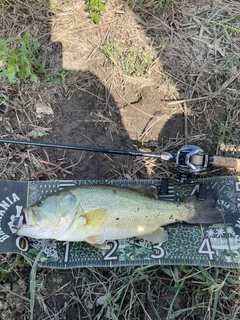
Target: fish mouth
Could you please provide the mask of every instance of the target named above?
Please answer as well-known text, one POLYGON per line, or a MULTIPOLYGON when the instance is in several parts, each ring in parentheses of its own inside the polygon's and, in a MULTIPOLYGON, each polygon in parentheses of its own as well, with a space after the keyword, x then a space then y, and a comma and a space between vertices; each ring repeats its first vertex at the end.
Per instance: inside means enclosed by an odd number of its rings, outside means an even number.
POLYGON ((23 210, 25 217, 25 222, 17 231, 17 235, 19 236, 28 237, 36 239, 50 239, 52 238, 51 229, 50 231, 42 226, 41 223, 41 215, 39 211, 40 210, 35 210, 32 208, 28 207, 23 210))
POLYGON ((22 211, 24 211, 26 222, 27 225, 32 226, 38 224, 39 220, 40 220, 40 216, 38 212, 37 212, 31 208, 26 208, 22 211))
POLYGON ((73 215, 72 219, 67 220, 61 219, 52 223, 44 220, 44 214, 42 214, 40 210, 31 207, 27 207, 23 209, 25 219, 25 223, 18 229, 17 234, 19 236, 26 236, 31 238, 40 239, 54 239, 58 240, 62 235, 65 232, 71 227, 76 218, 77 212, 73 215))

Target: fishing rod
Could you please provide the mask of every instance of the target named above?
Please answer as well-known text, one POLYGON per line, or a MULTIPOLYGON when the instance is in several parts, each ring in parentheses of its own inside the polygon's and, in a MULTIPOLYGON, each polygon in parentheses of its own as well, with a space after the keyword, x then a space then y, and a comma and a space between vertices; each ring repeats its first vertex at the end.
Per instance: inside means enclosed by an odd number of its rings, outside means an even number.
POLYGON ((175 160, 176 155, 171 153, 166 152, 156 153, 146 152, 142 152, 134 150, 121 150, 115 149, 103 148, 84 146, 73 145, 65 144, 51 143, 47 142, 43 142, 24 140, 19 140, 4 138, 0 138, 0 142, 3 143, 9 143, 25 145, 31 145, 41 147, 45 147, 56 148, 74 150, 82 151, 95 152, 106 153, 122 155, 137 156, 147 157, 160 158, 166 161, 175 160))
POLYGON ((177 153, 163 152, 158 153, 148 152, 144 152, 133 150, 123 150, 104 148, 63 144, 44 142, 25 140, 19 140, 4 138, 0 138, 0 143, 8 143, 26 145, 31 145, 41 147, 45 147, 65 149, 83 151, 116 154, 120 155, 137 156, 145 157, 160 158, 161 160, 175 162, 175 165, 178 169, 181 177, 179 181, 183 182, 187 181, 191 176, 191 179, 196 179, 201 172, 206 171, 207 166, 222 167, 240 169, 240 159, 234 158, 208 155, 205 150, 198 146, 192 145, 184 145, 177 153))

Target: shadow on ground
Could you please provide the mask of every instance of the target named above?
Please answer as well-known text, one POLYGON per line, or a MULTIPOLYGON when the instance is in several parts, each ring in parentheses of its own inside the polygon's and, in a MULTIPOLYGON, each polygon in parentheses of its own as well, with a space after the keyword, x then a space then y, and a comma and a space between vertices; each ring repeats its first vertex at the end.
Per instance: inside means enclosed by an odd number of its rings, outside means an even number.
MULTIPOLYGON (((69 70, 71 74, 71 80, 79 84, 78 89, 70 90, 64 94, 54 110, 56 118, 51 122, 52 132, 44 140, 56 143, 60 143, 116 149, 143 149, 149 151, 160 151, 158 147, 163 145, 168 141, 184 135, 184 115, 179 113, 172 115, 172 110, 165 104, 161 102, 163 94, 148 88, 139 95, 136 94, 136 89, 126 86, 126 88, 113 88, 110 92, 97 76, 90 71, 81 71, 69 70), (119 91, 125 97, 126 103, 119 105, 119 91)), ((57 161, 62 158, 69 158, 74 167, 72 175, 59 175, 60 179, 116 179, 120 177, 129 177, 128 172, 133 160, 126 156, 122 156, 73 151, 54 150, 52 149, 47 151, 52 162, 57 161)), ((50 46, 51 50, 48 65, 55 63, 55 69, 62 69, 62 45, 58 42, 52 42, 50 46)), ((147 170, 139 170, 134 176, 136 178, 148 178, 147 170)), ((45 37, 48 32, 51 38, 51 18, 45 26, 45 37)), ((43 174, 40 179, 46 179, 49 177, 43 174)))

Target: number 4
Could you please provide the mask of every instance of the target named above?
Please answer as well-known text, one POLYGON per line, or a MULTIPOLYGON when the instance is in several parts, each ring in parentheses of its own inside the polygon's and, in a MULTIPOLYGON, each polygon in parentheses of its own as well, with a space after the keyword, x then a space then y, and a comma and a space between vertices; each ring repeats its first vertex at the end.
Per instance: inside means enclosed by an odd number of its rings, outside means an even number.
POLYGON ((216 254, 214 250, 212 250, 211 245, 209 239, 204 239, 198 251, 198 253, 203 254, 208 254, 209 256, 209 260, 214 260, 213 254, 214 255, 216 254))

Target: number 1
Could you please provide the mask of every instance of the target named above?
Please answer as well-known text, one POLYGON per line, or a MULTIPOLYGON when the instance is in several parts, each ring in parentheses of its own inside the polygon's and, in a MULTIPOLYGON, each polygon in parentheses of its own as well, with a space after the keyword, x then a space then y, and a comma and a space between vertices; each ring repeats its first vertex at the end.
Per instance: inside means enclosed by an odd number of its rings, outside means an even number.
POLYGON ((64 259, 64 263, 67 263, 69 259, 69 258, 70 243, 69 242, 65 242, 62 244, 66 246, 65 250, 64 259))

